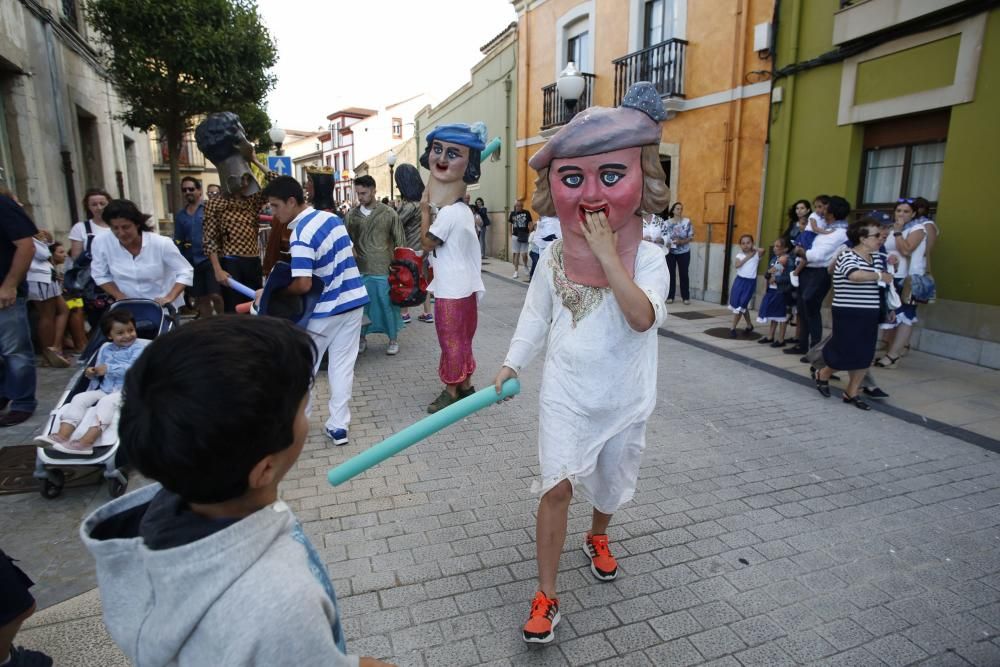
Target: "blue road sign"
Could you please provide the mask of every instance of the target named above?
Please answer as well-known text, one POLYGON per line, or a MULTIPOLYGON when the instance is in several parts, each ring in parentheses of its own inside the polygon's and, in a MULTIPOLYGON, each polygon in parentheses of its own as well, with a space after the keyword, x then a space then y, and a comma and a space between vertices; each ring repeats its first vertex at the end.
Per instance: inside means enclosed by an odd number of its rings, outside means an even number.
POLYGON ((292 175, 292 159, 288 156, 268 156, 267 161, 268 169, 280 175, 292 175))

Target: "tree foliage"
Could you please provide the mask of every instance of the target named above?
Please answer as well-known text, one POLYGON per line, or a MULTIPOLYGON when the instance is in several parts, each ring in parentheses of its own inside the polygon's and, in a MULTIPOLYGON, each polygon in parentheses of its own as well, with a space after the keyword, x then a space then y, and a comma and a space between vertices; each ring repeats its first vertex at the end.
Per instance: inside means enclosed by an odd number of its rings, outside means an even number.
POLYGON ((103 57, 112 82, 127 108, 120 118, 129 126, 146 132, 156 126, 168 142, 171 166, 171 180, 176 188, 180 175, 176 163, 184 133, 190 129, 194 120, 207 113, 228 110, 239 112, 250 138, 266 136, 266 126, 262 131, 257 125, 269 125, 260 106, 276 80, 268 71, 277 61, 276 48, 258 13, 255 0, 89 0, 85 6, 88 21, 108 47, 103 57))

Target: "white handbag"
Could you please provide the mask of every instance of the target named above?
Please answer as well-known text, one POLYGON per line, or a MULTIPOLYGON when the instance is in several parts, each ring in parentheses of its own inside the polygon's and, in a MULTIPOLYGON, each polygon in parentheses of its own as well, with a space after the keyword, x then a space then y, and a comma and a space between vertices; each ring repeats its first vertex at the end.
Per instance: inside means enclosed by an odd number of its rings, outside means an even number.
POLYGON ((888 282, 886 289, 886 302, 889 309, 894 311, 902 306, 902 302, 894 286, 894 282, 888 282))

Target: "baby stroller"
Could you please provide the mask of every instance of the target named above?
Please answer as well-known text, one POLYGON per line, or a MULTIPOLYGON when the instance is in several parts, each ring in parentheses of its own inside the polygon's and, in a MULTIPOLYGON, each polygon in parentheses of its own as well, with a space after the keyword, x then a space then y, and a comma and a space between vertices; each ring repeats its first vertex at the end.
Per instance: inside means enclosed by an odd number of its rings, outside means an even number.
MULTIPOLYGON (((53 448, 39 446, 37 450, 34 477, 39 480, 41 496, 51 499, 58 497, 62 493, 65 482, 64 468, 103 468, 103 476, 107 480, 110 497, 119 497, 126 491, 128 480, 125 470, 126 462, 119 454, 119 444, 116 419, 106 428, 99 441, 94 445, 92 454, 86 455, 64 453, 53 448)), ((139 338, 151 340, 176 326, 176 315, 172 305, 161 306, 153 300, 141 299, 123 299, 112 304, 109 309, 126 308, 131 312, 136 323, 136 333, 139 338)), ((102 344, 108 340, 98 330, 81 356, 81 366, 71 379, 48 419, 42 433, 47 434, 58 430, 57 416, 60 409, 79 393, 88 390, 91 381, 84 375, 85 369, 95 364, 102 344)), ((92 407, 77 428, 77 433, 82 433, 93 423, 95 408, 92 407)))

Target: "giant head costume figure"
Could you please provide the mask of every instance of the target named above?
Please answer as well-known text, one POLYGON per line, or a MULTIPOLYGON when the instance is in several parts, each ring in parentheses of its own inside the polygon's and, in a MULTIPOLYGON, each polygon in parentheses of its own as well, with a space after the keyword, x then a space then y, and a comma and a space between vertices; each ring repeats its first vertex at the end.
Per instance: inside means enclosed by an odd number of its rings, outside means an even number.
POLYGON ((579 113, 553 136, 528 162, 538 173, 532 207, 539 215, 557 215, 562 225, 564 268, 568 277, 575 282, 594 287, 608 287, 608 282, 603 270, 584 237, 581 226, 587 213, 603 212, 616 236, 617 251, 629 276, 634 273, 635 260, 642 237, 641 210, 659 212, 666 207, 670 195, 659 159, 660 124, 666 116, 659 94, 651 83, 641 82, 632 85, 619 108, 591 107, 579 113))
POLYGON ((249 196, 261 189, 250 168, 250 163, 256 161, 252 146, 248 141, 238 116, 231 112, 212 113, 196 127, 195 134, 196 142, 199 149, 218 169, 220 185, 224 195, 236 195, 249 196))
POLYGON ((427 186, 429 202, 439 208, 453 203, 464 196, 468 184, 479 182, 482 150, 486 147, 486 126, 481 121, 470 125, 457 123, 437 126, 426 136, 426 148, 420 159, 420 164, 430 171, 430 178, 427 186))

